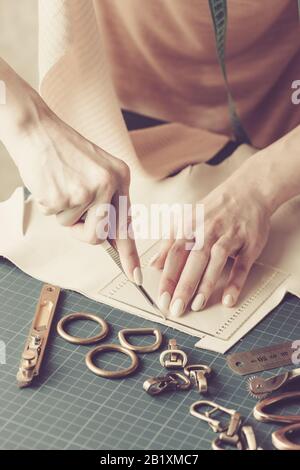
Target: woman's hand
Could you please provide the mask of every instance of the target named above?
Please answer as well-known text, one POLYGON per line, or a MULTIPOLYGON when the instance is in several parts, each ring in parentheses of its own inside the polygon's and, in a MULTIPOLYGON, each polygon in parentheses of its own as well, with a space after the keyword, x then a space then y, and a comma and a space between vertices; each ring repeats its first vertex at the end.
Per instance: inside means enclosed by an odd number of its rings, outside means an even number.
MULTIPOLYGON (((38 94, 15 74, 5 63, 0 61, 0 65, 6 74, 8 86, 8 106, 3 106, 0 113, 1 137, 19 170, 21 177, 45 215, 63 214, 64 212, 73 213, 73 218, 69 219, 70 229, 75 236, 90 244, 102 243, 99 237, 99 222, 109 219, 103 211, 110 204, 115 208, 117 222, 119 218, 119 196, 128 198, 128 209, 130 208, 129 195, 130 174, 128 166, 120 160, 110 155, 86 139, 58 118, 47 106, 38 94), (85 211, 86 217, 84 222, 78 220, 85 211)), ((142 284, 142 276, 136 247, 131 232, 124 238, 124 230, 131 229, 126 212, 125 221, 126 227, 116 227, 122 230, 122 237, 118 236, 120 232, 116 229, 116 238, 114 242, 118 250, 124 270, 129 278, 138 284, 142 284)))
MULTIPOLYGON (((228 307, 234 306, 244 285, 251 267, 260 254, 266 243, 269 234, 270 218, 270 213, 256 186, 251 184, 250 174, 238 172, 205 197, 201 202, 204 207, 204 227, 193 226, 195 232, 204 228, 204 245, 200 250, 196 243, 191 251, 187 249, 187 240, 179 239, 165 242, 159 255, 151 265, 163 270, 159 291, 159 306, 165 313, 170 309, 171 315, 175 317, 182 315, 187 308, 197 311, 204 308, 212 293, 229 257, 234 257, 234 262, 223 295, 223 304, 228 307)), ((251 169, 256 172, 258 168, 251 169)))

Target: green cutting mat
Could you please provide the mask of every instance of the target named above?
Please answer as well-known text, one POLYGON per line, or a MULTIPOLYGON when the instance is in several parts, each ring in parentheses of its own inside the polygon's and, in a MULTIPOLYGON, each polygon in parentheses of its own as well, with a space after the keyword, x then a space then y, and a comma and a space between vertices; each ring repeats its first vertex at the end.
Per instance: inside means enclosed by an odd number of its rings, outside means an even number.
MULTIPOLYGON (((84 363, 84 357, 89 348, 66 343, 53 332, 43 374, 33 388, 19 390, 16 386, 15 376, 41 287, 40 283, 21 272, 7 261, 0 259, 0 339, 7 344, 7 364, 0 366, 0 448, 5 449, 156 449, 192 449, 196 450, 209 449, 211 441, 215 436, 208 426, 189 414, 189 406, 200 398, 196 390, 174 393, 154 398, 145 393, 142 388, 143 381, 148 377, 161 374, 162 370, 159 361, 159 353, 143 355, 141 369, 132 377, 118 381, 111 381, 97 377, 87 370, 84 363)), ((215 373, 210 386, 210 398, 226 406, 238 409, 250 424, 254 426, 260 445, 265 448, 271 448, 270 436, 274 426, 258 423, 250 416, 255 400, 247 395, 244 378, 233 374, 227 367, 223 356, 193 348, 196 339, 176 331, 161 327, 166 338, 175 337, 179 345, 187 352, 191 362, 211 364, 215 373)), ((237 346, 234 350, 245 350, 291 339, 300 339, 300 301, 289 295, 285 301, 237 346)), ((112 330, 109 340, 115 342, 118 330, 123 328, 151 326, 150 322, 97 303, 71 292, 63 292, 55 320, 70 312, 87 311, 99 314, 111 324, 112 330)), ((91 322, 80 322, 73 333, 87 335, 96 332, 97 328, 91 322)), ((103 363, 108 367, 123 365, 123 355, 108 355, 103 356, 103 363)), ((296 407, 295 411, 300 413, 300 408, 296 407)))

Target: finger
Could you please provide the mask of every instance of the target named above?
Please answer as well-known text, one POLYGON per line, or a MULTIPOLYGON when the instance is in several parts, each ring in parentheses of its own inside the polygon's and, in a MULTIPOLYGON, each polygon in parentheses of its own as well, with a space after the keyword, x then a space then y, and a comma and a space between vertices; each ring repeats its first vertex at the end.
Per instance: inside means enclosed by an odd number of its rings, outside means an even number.
POLYGON ((150 266, 154 267, 159 270, 163 270, 167 256, 170 249, 174 242, 174 238, 169 238, 169 239, 161 241, 160 244, 160 248, 158 252, 150 259, 149 264, 150 266))
POLYGON ((254 262, 251 258, 244 253, 241 253, 235 260, 232 268, 226 288, 224 290, 222 301, 223 305, 227 307, 231 307, 235 305, 238 299, 242 289, 245 283, 251 268, 254 262))
POLYGON ((97 230, 97 226, 101 218, 98 214, 98 210, 97 205, 93 205, 86 213, 85 220, 77 223, 69 228, 73 236, 79 240, 89 244, 95 245, 101 243, 101 239, 98 236, 97 230))
POLYGON ((71 226, 75 224, 81 218, 83 214, 87 211, 90 204, 86 205, 83 205, 64 210, 58 213, 57 214, 57 219, 60 224, 64 226, 71 226))
POLYGON ((123 194, 116 194, 113 198, 113 203, 116 210, 116 214, 117 220, 115 238, 115 245, 118 251, 121 263, 125 273, 131 281, 138 285, 143 285, 143 277, 133 231, 132 226, 132 220, 130 214, 130 208, 131 204, 128 190, 125 187, 123 194), (121 204, 120 196, 122 196, 122 202, 121 204))
POLYGON ((162 312, 166 313, 169 310, 170 302, 179 280, 189 254, 189 252, 186 248, 185 244, 185 240, 176 240, 172 246, 169 250, 165 261, 164 268, 161 279, 159 289, 159 294, 158 305, 162 312))
POLYGON ((51 208, 48 207, 42 204, 37 202, 36 204, 39 210, 43 215, 47 216, 54 215, 56 214, 55 209, 51 208))
POLYGON ((204 308, 211 295, 212 294, 219 279, 226 264, 228 258, 233 248, 231 240, 224 237, 219 240, 211 247, 209 260, 201 281, 197 290, 197 293, 192 303, 191 308, 194 311, 198 311, 204 308))
POLYGON ((174 293, 171 305, 171 312, 172 316, 177 317, 182 314, 193 297, 201 279, 208 262, 210 250, 208 249, 195 249, 190 252, 187 260, 174 293))

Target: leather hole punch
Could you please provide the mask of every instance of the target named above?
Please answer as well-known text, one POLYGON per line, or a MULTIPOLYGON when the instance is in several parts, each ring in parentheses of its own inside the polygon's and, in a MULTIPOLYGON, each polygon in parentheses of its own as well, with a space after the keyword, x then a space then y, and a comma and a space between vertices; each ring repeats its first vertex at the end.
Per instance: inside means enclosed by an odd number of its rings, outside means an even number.
POLYGON ((195 384, 200 394, 204 394, 207 393, 208 389, 207 377, 211 374, 212 370, 209 366, 198 364, 194 364, 196 365, 187 365, 184 369, 184 371, 185 375, 189 377, 195 384))
POLYGON ((87 345, 92 344, 103 339, 107 336, 109 331, 109 327, 106 321, 96 315, 82 312, 81 312, 68 315, 64 317, 58 322, 57 327, 57 331, 60 336, 64 339, 70 343, 80 345, 87 345), (86 320, 93 321, 99 324, 101 328, 100 334, 87 338, 83 338, 75 336, 68 334, 65 330, 65 326, 70 323, 79 320, 86 320))
POLYGON ((147 328, 137 328, 135 329, 124 329, 118 332, 118 337, 121 345, 126 348, 132 351, 139 353, 146 353, 153 352, 159 349, 162 343, 162 334, 159 329, 147 328), (155 342, 150 345, 142 346, 132 345, 125 336, 130 335, 155 335, 155 342))
POLYGON ((176 340, 174 339, 170 339, 168 345, 168 349, 162 352, 160 356, 160 364, 164 367, 168 369, 173 369, 184 368, 186 365, 188 360, 187 356, 185 352, 179 349, 178 349, 176 340))
POLYGON ((86 365, 90 371, 98 376, 109 379, 115 379, 127 377, 127 376, 132 374, 139 366, 139 361, 138 357, 135 352, 116 344, 105 344, 96 347, 87 354, 85 359, 86 365), (131 365, 126 368, 114 371, 111 371, 98 367, 94 364, 94 360, 95 356, 103 352, 112 352, 110 351, 118 352, 127 355, 131 360, 131 365))

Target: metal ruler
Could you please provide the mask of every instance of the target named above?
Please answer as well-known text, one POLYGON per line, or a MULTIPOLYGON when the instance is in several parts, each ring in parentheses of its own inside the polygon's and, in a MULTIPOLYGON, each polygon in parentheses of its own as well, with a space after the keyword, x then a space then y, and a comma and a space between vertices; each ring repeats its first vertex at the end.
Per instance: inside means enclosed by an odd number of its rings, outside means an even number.
POLYGON ((238 352, 227 356, 227 365, 236 373, 240 375, 245 375, 272 369, 292 364, 296 365, 300 363, 300 341, 291 341, 277 345, 273 345, 263 348, 242 352, 238 352))

